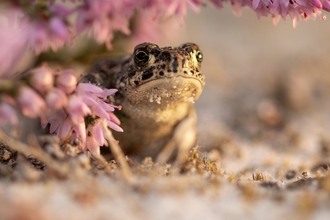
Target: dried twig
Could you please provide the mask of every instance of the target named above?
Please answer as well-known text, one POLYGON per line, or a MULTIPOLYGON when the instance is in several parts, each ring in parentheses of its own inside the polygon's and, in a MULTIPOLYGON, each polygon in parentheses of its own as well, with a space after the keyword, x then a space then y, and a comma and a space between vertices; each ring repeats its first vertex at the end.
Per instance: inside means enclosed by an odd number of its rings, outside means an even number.
POLYGON ((61 163, 57 161, 52 158, 45 152, 39 147, 33 147, 14 139, 8 136, 0 129, 0 142, 12 149, 17 151, 22 154, 26 156, 32 155, 36 157, 39 160, 47 165, 47 167, 54 170, 60 174, 66 176, 69 172, 70 168, 68 164, 61 163))
MULTIPOLYGON (((134 184, 135 183, 135 179, 133 174, 125 158, 124 154, 119 145, 115 142, 113 138, 109 138, 107 139, 110 147, 110 149, 113 154, 115 158, 120 164, 122 169, 121 170, 122 177, 123 177, 126 182, 130 184, 134 184)), ((112 136, 111 132, 107 129, 104 130, 107 132, 107 137, 112 137, 112 136)), ((104 157, 103 159, 105 160, 104 157)))

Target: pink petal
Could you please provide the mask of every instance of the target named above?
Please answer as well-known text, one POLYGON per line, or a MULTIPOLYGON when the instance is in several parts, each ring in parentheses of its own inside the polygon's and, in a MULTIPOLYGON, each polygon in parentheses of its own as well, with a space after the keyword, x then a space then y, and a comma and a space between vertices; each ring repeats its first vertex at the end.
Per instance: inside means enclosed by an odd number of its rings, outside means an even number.
POLYGON ((74 11, 69 9, 64 7, 64 6, 58 4, 54 4, 49 6, 51 7, 49 8, 52 13, 62 17, 66 17, 70 15, 70 14, 74 11))
POLYGON ((93 137, 87 137, 86 144, 86 145, 88 149, 91 153, 92 155, 97 157, 98 156, 100 155, 100 149, 98 144, 93 137))
POLYGON ((66 105, 68 101, 66 94, 61 90, 57 88, 53 88, 52 90, 48 92, 45 98, 48 105, 53 109, 59 109, 66 105))
POLYGON ((253 0, 252 3, 252 5, 254 10, 259 6, 260 0, 253 0))
POLYGON ((326 0, 324 2, 323 0, 322 8, 326 11, 330 12, 330 2, 326 0))
POLYGON ((100 101, 99 104, 102 108, 108 112, 110 112, 114 111, 116 106, 115 106, 111 104, 106 103, 102 101, 100 101))
POLYGON ((81 139, 83 146, 85 145, 86 141, 86 131, 85 122, 81 122, 81 123, 75 125, 74 130, 77 134, 77 136, 81 139))
POLYGON ((38 116, 44 112, 46 108, 46 104, 42 97, 38 94, 32 89, 26 86, 22 86, 19 91, 18 98, 17 96, 17 101, 19 105, 21 111, 24 116, 33 118, 38 116))
POLYGON ((217 8, 223 8, 223 3, 222 5, 223 0, 210 0, 212 4, 213 3, 217 8))
POLYGON ((102 126, 100 123, 98 123, 92 127, 92 135, 98 143, 99 147, 100 146, 104 145, 104 138, 102 126))
POLYGON ((4 122, 8 121, 13 124, 17 124, 18 123, 18 119, 15 111, 10 105, 4 102, 3 101, 0 105, 0 122, 4 121, 4 122))
POLYGON ((111 121, 117 124, 118 125, 122 124, 121 123, 119 119, 118 119, 116 115, 110 112, 109 114, 110 120, 111 121))
POLYGON ((118 90, 116 89, 104 89, 102 93, 100 94, 105 97, 115 94, 118 90))
POLYGON ((308 2, 309 2, 314 6, 319 9, 323 8, 322 7, 322 4, 320 0, 308 0, 308 2))
POLYGON ((78 117, 84 117, 91 114, 91 111, 87 105, 83 102, 82 97, 76 95, 72 95, 69 99, 69 100, 68 104, 66 108, 70 115, 74 115, 78 117))
POLYGON ((32 71, 30 75, 30 82, 32 86, 40 92, 44 92, 52 88, 54 83, 54 77, 53 73, 51 69, 47 67, 41 67, 32 71))
POLYGON ((123 132, 123 129, 119 126, 113 122, 112 121, 108 121, 107 119, 107 125, 114 130, 118 132, 123 132))
POLYGON ((75 72, 72 70, 68 69, 61 72, 56 78, 56 87, 57 87, 64 91, 65 93, 70 94, 76 89, 77 84, 77 80, 75 72))
POLYGON ((99 94, 103 92, 103 90, 99 87, 90 83, 79 83, 77 87, 79 92, 89 92, 99 94))
POLYGON ((94 108, 92 109, 93 111, 92 110, 93 114, 94 114, 100 117, 100 118, 110 120, 109 115, 101 106, 97 105, 92 107, 94 108))
POLYGON ((62 139, 66 139, 68 137, 72 130, 72 123, 70 119, 68 117, 58 128, 57 133, 59 138, 62 139))
POLYGON ((70 36, 69 32, 63 20, 57 17, 52 17, 50 21, 49 27, 52 32, 52 34, 56 35, 58 37, 63 40, 67 40, 71 37, 70 36))
POLYGON ((84 103, 89 106, 93 106, 98 105, 97 101, 94 99, 95 98, 87 94, 83 94, 81 97, 84 103))

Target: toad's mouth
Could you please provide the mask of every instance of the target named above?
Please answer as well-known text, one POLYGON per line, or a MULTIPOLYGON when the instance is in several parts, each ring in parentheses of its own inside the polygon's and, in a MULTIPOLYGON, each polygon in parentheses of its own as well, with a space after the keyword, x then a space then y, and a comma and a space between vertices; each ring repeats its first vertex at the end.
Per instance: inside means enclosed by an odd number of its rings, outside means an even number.
POLYGON ((171 77, 155 79, 145 82, 134 88, 129 89, 126 91, 130 94, 127 94, 127 98, 135 101, 152 102, 160 103, 177 102, 194 102, 201 94, 205 83, 199 79, 194 77, 174 76, 176 77, 171 77))

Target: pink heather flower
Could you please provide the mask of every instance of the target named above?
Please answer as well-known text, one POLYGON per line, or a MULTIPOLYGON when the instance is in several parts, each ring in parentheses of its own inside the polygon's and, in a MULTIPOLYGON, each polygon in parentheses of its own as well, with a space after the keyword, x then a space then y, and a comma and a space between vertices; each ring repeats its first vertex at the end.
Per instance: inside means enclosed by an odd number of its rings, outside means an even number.
POLYGON ((97 156, 100 154, 100 146, 107 146, 108 144, 109 143, 105 140, 114 140, 114 139, 111 133, 108 129, 107 123, 105 119, 100 119, 100 118, 95 120, 93 125, 90 125, 87 129, 86 147, 86 149, 87 147, 92 154, 92 155, 97 156))
POLYGON ((0 105, 0 124, 5 124, 3 123, 10 122, 12 124, 16 124, 18 123, 18 119, 15 111, 12 106, 5 102, 1 102, 0 105))
POLYGON ((40 23, 30 24, 29 30, 30 28, 30 32, 28 38, 28 43, 29 47, 37 53, 39 53, 47 49, 48 47, 48 39, 49 41, 48 34, 47 25, 44 23, 42 23, 38 22, 40 23))
POLYGON ((75 72, 72 70, 63 70, 56 78, 56 87, 60 88, 62 90, 67 94, 71 94, 75 89, 77 85, 77 80, 75 72))
POLYGON ((32 86, 33 87, 38 91, 42 93, 47 91, 53 87, 54 83, 54 75, 53 71, 49 68, 44 66, 36 69, 31 72, 30 77, 30 82, 32 86))
POLYGON ((55 112, 46 114, 46 119, 44 126, 48 123, 50 124, 50 133, 54 132, 64 141, 69 139, 73 141, 79 140, 81 150, 83 151, 89 149, 92 154, 95 155, 99 154, 99 147, 103 145, 107 144, 106 139, 113 138, 109 133, 108 128, 109 127, 121 133, 124 130, 119 126, 121 121, 112 113, 116 108, 120 109, 120 106, 117 106, 107 103, 107 97, 113 94, 118 90, 114 89, 102 89, 92 84, 86 83, 79 83, 74 93, 69 96, 67 104, 61 109, 54 113, 55 112), (85 124, 85 119, 87 116, 87 124, 85 124))
MULTIPOLYGON (((263 16, 271 15, 273 18, 273 23, 276 25, 281 16, 285 21, 288 16, 293 20, 293 26, 296 27, 299 18, 306 20, 310 18, 314 19, 318 17, 323 20, 326 18, 320 14, 322 14, 322 10, 329 11, 330 7, 330 1, 326 0, 251 0, 230 0, 233 8, 234 14, 240 15, 241 11, 241 7, 247 6, 255 10, 259 18, 263 16)), ((217 0, 209 0, 218 7, 221 7, 221 2, 217 0)))
POLYGON ((85 116, 89 115, 93 112, 90 109, 83 100, 82 97, 81 97, 77 95, 71 95, 69 98, 68 103, 69 104, 65 107, 71 118, 73 123, 76 124, 77 124, 83 121, 85 116))
POLYGON ((53 110, 59 109, 63 107, 67 104, 68 100, 66 94, 60 89, 56 88, 52 88, 46 95, 45 98, 46 102, 50 108, 55 109, 53 110))
MULTIPOLYGON (((103 91, 103 89, 95 85, 88 83, 79 83, 76 90, 76 93, 81 95, 82 94, 90 93, 97 94, 101 94, 103 91)), ((115 90, 114 93, 116 92, 115 90)))
POLYGON ((50 126, 50 133, 54 133, 58 128, 61 123, 67 118, 68 114, 62 109, 62 110, 53 111, 49 112, 47 112, 45 116, 46 116, 46 120, 42 121, 42 128, 45 128, 49 122, 50 126))
POLYGON ((160 39, 170 39, 176 37, 173 35, 181 26, 176 19, 169 19, 165 20, 163 19, 159 20, 155 19, 148 13, 139 11, 141 12, 134 16, 134 23, 133 27, 137 27, 132 30, 132 34, 129 40, 129 46, 126 47, 133 49, 136 45, 141 43, 150 41, 151 42, 156 41, 160 39))
POLYGON ((50 46, 52 50, 56 51, 60 48, 64 46, 66 42, 70 42, 73 36, 70 34, 68 25, 64 20, 58 17, 53 17, 48 21, 41 20, 35 21, 29 21, 29 32, 27 36, 28 41, 28 45, 37 53, 39 53, 45 50, 50 46))
POLYGON ((88 130, 93 137, 96 141, 98 144, 98 146, 103 146, 106 142, 104 136, 104 127, 101 122, 102 119, 97 119, 96 121, 95 119, 94 125, 88 127, 88 130))
POLYGON ((118 125, 120 125, 120 121, 119 120, 113 113, 109 113, 110 120, 106 120, 107 126, 118 132, 123 132, 123 129, 118 125))
POLYGON ((21 86, 23 87, 19 88, 19 92, 17 98, 17 102, 21 111, 24 116, 33 118, 39 116, 43 114, 46 108, 46 104, 43 98, 30 88, 26 86, 21 86))
POLYGON ((95 40, 99 43, 105 43, 108 48, 111 48, 111 41, 113 38, 113 31, 120 31, 125 34, 130 34, 129 25, 129 18, 133 15, 134 9, 134 4, 137 3, 133 0, 123 0, 119 1, 107 0, 86 0, 84 5, 79 8, 77 12, 76 28, 78 33, 84 32, 88 32, 92 34, 95 40))
POLYGON ((164 1, 162 0, 158 0, 150 1, 147 0, 143 1, 139 1, 139 5, 142 9, 146 11, 150 11, 153 15, 152 18, 159 18, 163 16, 166 18, 169 17, 176 15, 178 17, 180 25, 184 25, 184 21, 183 18, 187 13, 187 6, 196 13, 198 13, 200 9, 199 10, 199 6, 203 3, 203 0, 168 0, 164 1))
POLYGON ((58 4, 51 4, 49 8, 49 10, 51 13, 52 14, 62 18, 65 18, 71 15, 74 11, 74 10, 68 8, 62 5, 58 4))
POLYGON ((51 34, 53 34, 50 37, 51 41, 51 45, 52 49, 56 51, 59 47, 63 46, 65 42, 71 40, 71 35, 66 24, 63 20, 58 17, 54 17, 50 19, 49 24, 49 29, 51 34))
POLYGON ((68 117, 63 120, 65 121, 62 121, 59 125, 57 129, 57 134, 60 139, 65 140, 69 139, 71 137, 69 137, 72 132, 72 122, 69 117, 68 117))
POLYGON ((100 153, 100 151, 99 147, 104 145, 106 142, 104 137, 103 130, 104 128, 100 122, 100 120, 96 120, 94 124, 95 125, 90 125, 87 129, 87 135, 86 142, 86 146, 93 155, 99 155, 100 153))
POLYGON ((17 9, 15 10, 7 9, 6 13, 2 14, 0 17, 0 78, 7 78, 15 72, 15 68, 20 60, 23 56, 26 49, 26 35, 28 34, 26 26, 17 22, 18 18, 23 12, 17 9))
POLYGON ((81 96, 83 101, 87 104, 92 111, 92 116, 97 116, 101 118, 105 118, 106 120, 110 121, 110 118, 109 113, 113 111, 116 108, 120 109, 122 107, 106 103, 104 99, 108 96, 113 94, 118 90, 114 89, 107 89, 103 90, 100 88, 92 84, 88 83, 79 83, 77 89, 77 94, 81 96))
POLYGON ((73 129, 74 135, 73 135, 71 140, 75 141, 77 137, 81 142, 81 146, 80 147, 82 151, 86 150, 86 139, 87 135, 86 130, 86 126, 84 121, 81 122, 81 123, 74 125, 73 129))
POLYGON ((100 155, 100 146, 101 146, 103 145, 99 145, 99 144, 93 136, 93 135, 90 131, 89 134, 86 139, 86 145, 89 150, 90 151, 92 155, 100 155))
POLYGON ((203 0, 166 0, 168 1, 163 1, 164 3, 163 11, 165 8, 165 16, 168 17, 174 15, 172 14, 176 14, 178 16, 180 24, 184 24, 184 22, 183 18, 187 13, 187 5, 196 13, 200 12, 199 11, 199 5, 203 3, 203 0))
POLYGON ((213 3, 214 6, 218 8, 222 8, 223 6, 222 2, 223 4, 223 0, 208 0, 212 3, 213 3))
POLYGON ((43 121, 42 122, 42 127, 45 128, 49 123, 50 125, 50 133, 54 133, 55 132, 59 138, 63 141, 66 141, 70 139, 72 135, 74 125, 71 120, 68 114, 63 110, 59 110, 55 111, 47 112, 45 116, 45 120, 43 121))

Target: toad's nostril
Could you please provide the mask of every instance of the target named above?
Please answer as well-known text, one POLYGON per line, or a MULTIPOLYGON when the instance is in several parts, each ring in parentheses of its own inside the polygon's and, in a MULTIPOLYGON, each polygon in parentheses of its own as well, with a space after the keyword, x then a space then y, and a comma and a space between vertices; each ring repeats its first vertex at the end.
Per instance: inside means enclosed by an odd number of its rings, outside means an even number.
POLYGON ((166 62, 171 60, 171 54, 168 52, 165 51, 163 52, 159 55, 159 60, 166 62))
POLYGON ((179 65, 177 56, 176 58, 175 56, 172 64, 173 72, 176 73, 178 72, 178 67, 179 65))

